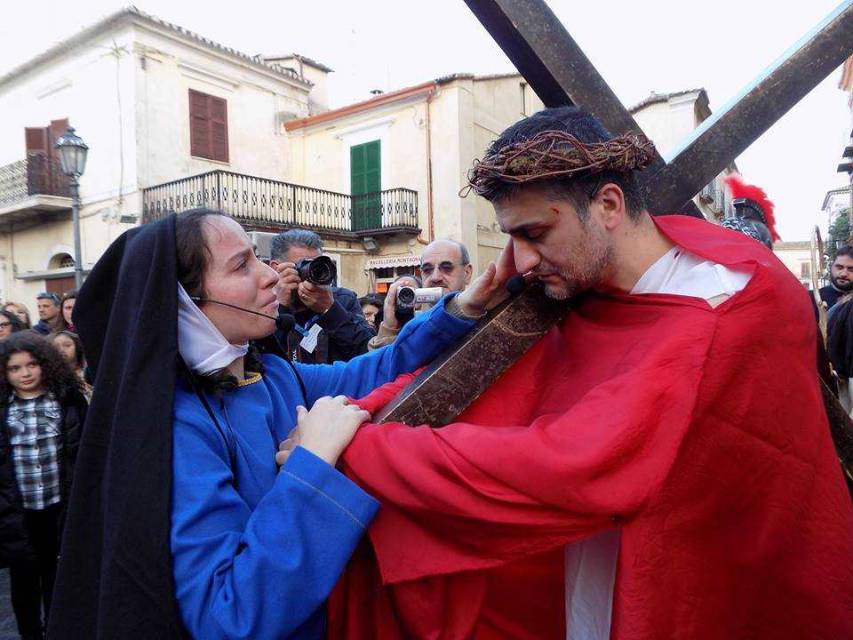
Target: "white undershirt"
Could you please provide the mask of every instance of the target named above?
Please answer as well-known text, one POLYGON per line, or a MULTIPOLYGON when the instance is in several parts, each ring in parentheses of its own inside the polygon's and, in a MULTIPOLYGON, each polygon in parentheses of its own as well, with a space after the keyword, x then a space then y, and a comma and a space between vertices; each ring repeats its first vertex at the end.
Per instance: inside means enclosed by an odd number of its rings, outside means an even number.
MULTIPOLYGON (((566 636, 567 640, 607 640, 610 636, 613 598, 620 540, 620 529, 611 529, 600 534, 565 547, 565 592, 566 636)), ((754 273, 752 268, 735 270, 703 259, 675 246, 651 266, 640 278, 630 293, 636 295, 661 293, 701 298, 710 301, 721 296, 731 296, 745 288, 754 273)))

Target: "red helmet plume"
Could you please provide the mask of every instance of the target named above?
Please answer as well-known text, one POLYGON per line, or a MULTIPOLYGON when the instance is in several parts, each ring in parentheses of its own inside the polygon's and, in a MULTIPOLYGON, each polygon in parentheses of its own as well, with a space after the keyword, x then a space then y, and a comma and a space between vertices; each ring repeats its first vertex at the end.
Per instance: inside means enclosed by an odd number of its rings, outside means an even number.
POLYGON ((773 202, 769 200, 764 190, 756 186, 746 184, 740 175, 732 173, 723 178, 724 183, 728 186, 731 195, 733 199, 738 199, 742 198, 750 200, 759 208, 764 216, 766 225, 774 241, 779 241, 781 238, 776 230, 776 223, 774 215, 774 206, 773 202))

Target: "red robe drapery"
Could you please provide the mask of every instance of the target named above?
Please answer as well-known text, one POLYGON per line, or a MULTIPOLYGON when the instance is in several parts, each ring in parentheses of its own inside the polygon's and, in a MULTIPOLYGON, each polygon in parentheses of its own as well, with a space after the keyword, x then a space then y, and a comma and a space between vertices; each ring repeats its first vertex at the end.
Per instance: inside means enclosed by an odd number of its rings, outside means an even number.
MULTIPOLYGON (((746 289, 712 310, 704 300, 666 295, 591 294, 452 424, 440 429, 374 424, 362 428, 344 455, 344 471, 384 504, 368 536, 330 602, 330 636, 352 638, 564 638, 562 547, 615 526, 622 530, 610 634, 614 640, 660 638, 853 638, 853 513, 829 434, 815 371, 815 323, 801 286, 770 251, 739 234, 687 217, 656 218, 659 230, 688 251, 723 265, 752 265, 756 270, 746 289)), ((394 389, 381 389, 363 401, 373 410, 386 402, 394 389)))

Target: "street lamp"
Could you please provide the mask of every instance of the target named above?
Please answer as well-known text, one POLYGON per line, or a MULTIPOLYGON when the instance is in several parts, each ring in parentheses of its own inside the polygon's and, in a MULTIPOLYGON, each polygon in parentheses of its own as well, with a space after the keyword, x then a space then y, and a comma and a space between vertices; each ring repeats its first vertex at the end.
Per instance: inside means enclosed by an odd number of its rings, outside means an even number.
POLYGON ((83 273, 82 266, 79 210, 80 206, 79 189, 79 178, 84 172, 87 158, 88 148, 81 138, 76 135, 73 127, 69 127, 66 133, 57 140, 55 147, 59 156, 62 172, 69 177, 72 200, 72 220, 74 241, 75 285, 78 290, 81 286, 83 273))

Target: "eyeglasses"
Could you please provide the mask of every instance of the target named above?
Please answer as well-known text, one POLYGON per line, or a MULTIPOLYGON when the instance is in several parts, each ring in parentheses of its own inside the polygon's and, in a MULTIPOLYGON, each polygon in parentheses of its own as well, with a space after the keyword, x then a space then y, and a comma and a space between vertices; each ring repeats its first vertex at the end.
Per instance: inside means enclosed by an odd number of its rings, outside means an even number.
MULTIPOLYGON (((439 264, 437 267, 440 272, 446 275, 452 274, 456 267, 463 265, 458 265, 448 261, 439 264)), ((431 264, 421 266, 421 271, 422 275, 427 276, 431 275, 435 269, 431 264)))
POLYGON ((12 324, 12 323, 8 321, 4 321, 6 322, 0 322, 0 329, 7 328, 13 325, 12 324))

